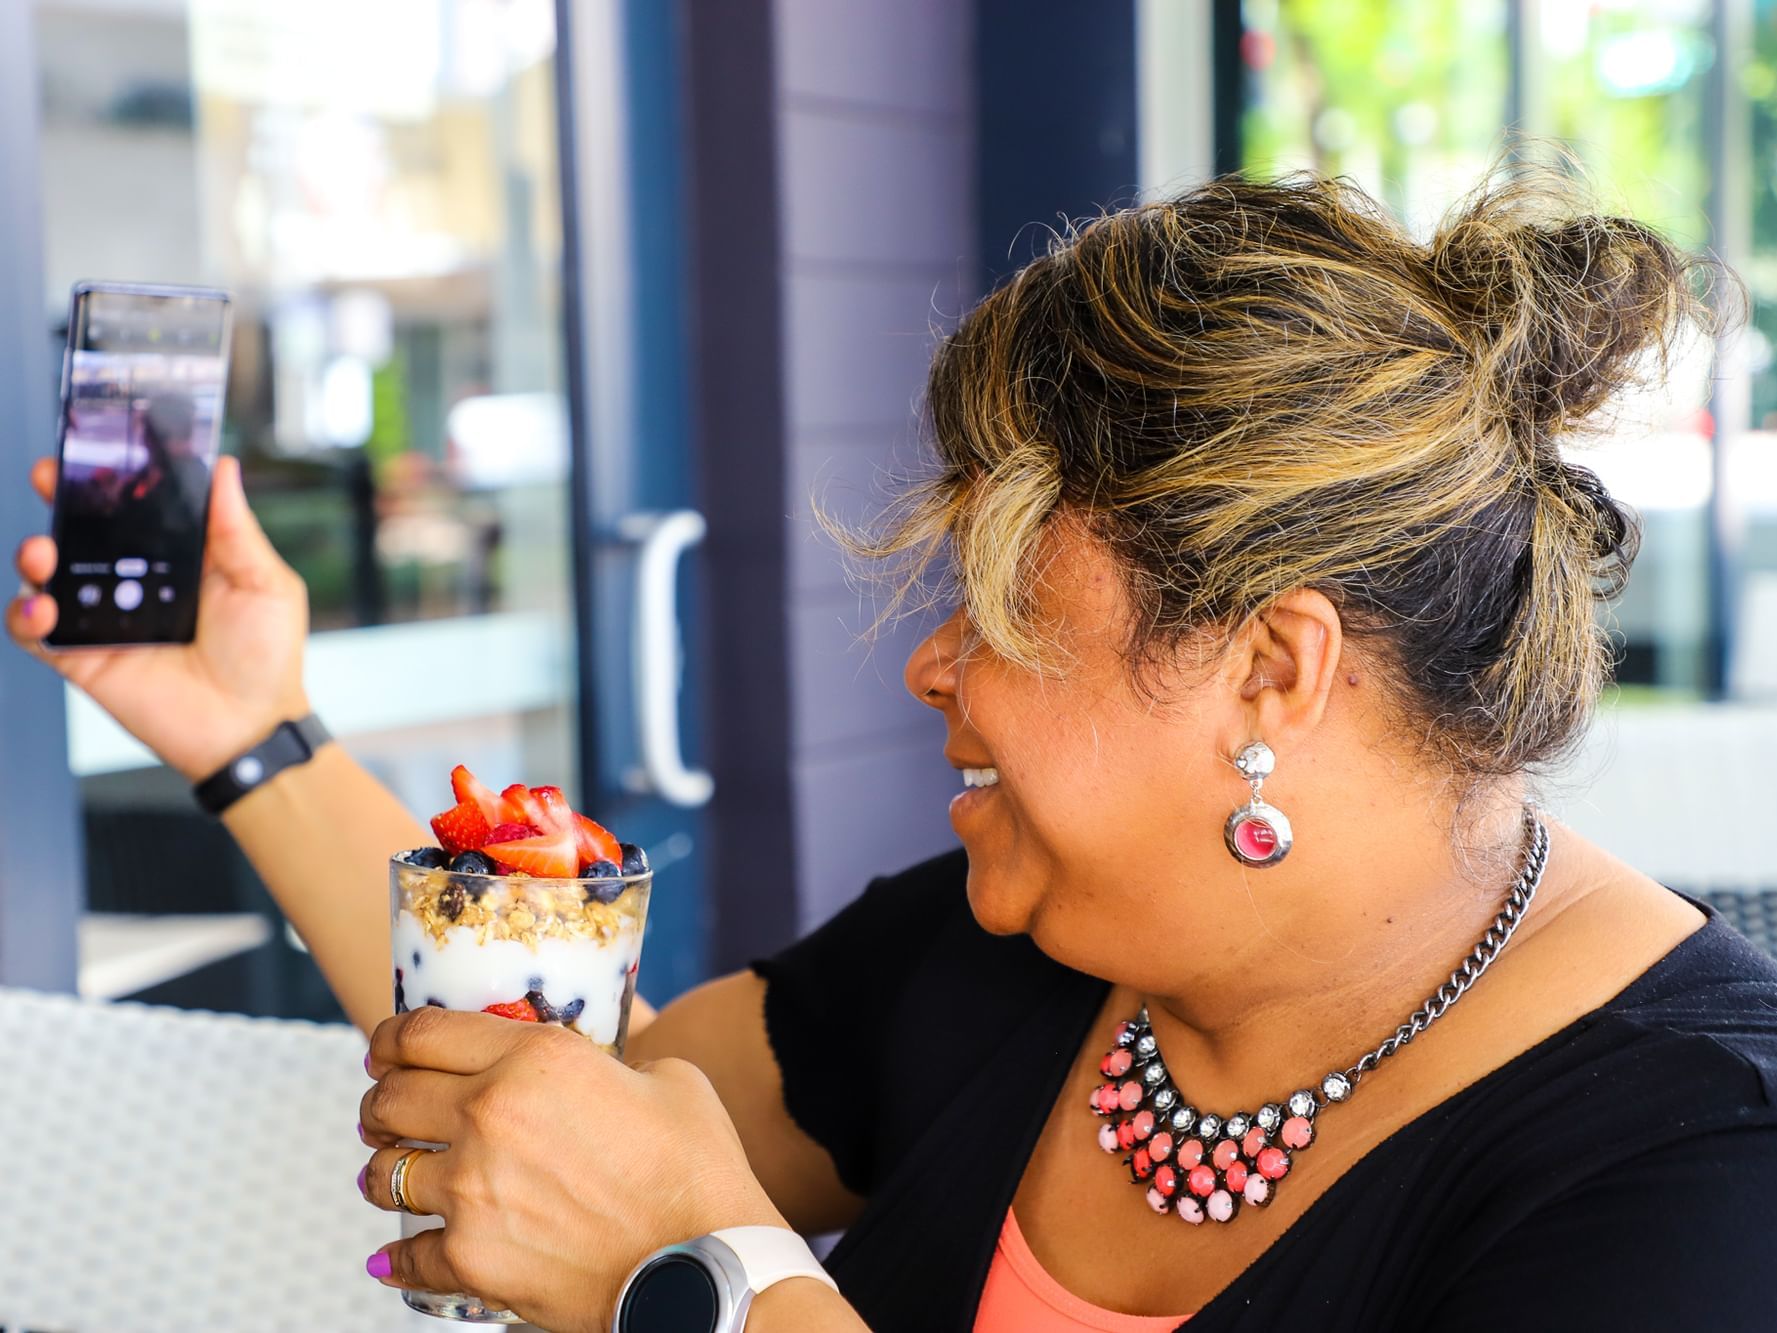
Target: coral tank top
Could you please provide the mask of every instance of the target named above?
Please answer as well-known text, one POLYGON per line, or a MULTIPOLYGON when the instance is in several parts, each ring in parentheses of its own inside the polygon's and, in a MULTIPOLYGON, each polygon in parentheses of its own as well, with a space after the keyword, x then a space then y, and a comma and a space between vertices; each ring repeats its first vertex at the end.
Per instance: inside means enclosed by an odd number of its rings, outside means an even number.
POLYGON ((1012 1210, 1008 1209, 977 1310, 973 1333, 1172 1333, 1188 1316, 1140 1316, 1118 1313, 1090 1304, 1066 1290, 1045 1271, 1027 1245, 1012 1210))

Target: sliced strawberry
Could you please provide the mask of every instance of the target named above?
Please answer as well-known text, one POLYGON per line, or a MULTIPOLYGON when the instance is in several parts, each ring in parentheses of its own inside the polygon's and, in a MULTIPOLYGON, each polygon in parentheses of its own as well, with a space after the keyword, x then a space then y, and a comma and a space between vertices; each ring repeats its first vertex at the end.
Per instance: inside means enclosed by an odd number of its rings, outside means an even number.
POLYGON ((572 878, 576 876, 580 862, 577 842, 572 833, 564 832, 542 834, 506 842, 485 844, 480 850, 499 864, 503 870, 522 872, 539 878, 572 878))
POLYGON ((623 857, 619 841, 606 829, 585 815, 575 813, 574 818, 577 848, 581 864, 586 865, 605 859, 621 866, 623 857))
POLYGON ((491 827, 501 823, 501 798, 479 780, 463 765, 458 765, 451 772, 451 785, 457 803, 470 802, 477 806, 491 827))
POLYGON ((466 801, 434 817, 430 823, 443 849, 454 853, 483 848, 491 832, 489 823, 475 802, 466 801))
POLYGON ((491 1005, 484 1008, 482 1012, 494 1014, 505 1018, 523 1022, 540 1022, 539 1015, 527 998, 521 998, 515 1001, 491 1005))
POLYGON ((541 830, 528 824, 506 822, 499 824, 492 829, 487 838, 487 843, 500 843, 516 841, 536 836, 541 830))
POLYGON ((548 829, 548 823, 541 805, 528 787, 521 784, 513 784, 502 792, 500 800, 501 819, 495 822, 504 823, 509 822, 526 824, 539 829, 548 829))
POLYGON ((546 821, 541 827, 546 831, 555 832, 573 828, 574 812, 565 795, 559 787, 545 786, 531 788, 531 794, 541 809, 546 821))

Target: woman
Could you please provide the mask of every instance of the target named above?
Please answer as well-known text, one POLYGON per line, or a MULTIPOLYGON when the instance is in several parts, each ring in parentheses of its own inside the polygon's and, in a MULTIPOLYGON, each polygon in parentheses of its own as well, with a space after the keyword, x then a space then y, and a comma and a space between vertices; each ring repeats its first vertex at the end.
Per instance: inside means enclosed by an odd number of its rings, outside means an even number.
MULTIPOLYGON (((654 1247, 732 1224, 847 1230, 828 1263, 844 1297, 806 1280, 766 1291, 748 1329, 1197 1330, 1769 1327, 1777 1291, 1763 1201, 1777 1188, 1777 970, 1723 924, 1528 805, 1528 774, 1574 742, 1609 667, 1594 602, 1619 587, 1637 544, 1633 519, 1555 446, 1702 314, 1685 257, 1633 221, 1573 214, 1563 186, 1506 182, 1473 196, 1422 246, 1350 185, 1299 177, 1272 185, 1230 179, 1089 225, 985 300, 937 354, 929 397, 941 467, 870 551, 950 560, 961 606, 909 659, 906 686, 945 718, 945 755, 968 784, 950 808, 963 849, 882 881, 808 940, 676 1001, 634 1034, 630 1070, 557 1032, 430 1010, 387 1019, 382 858, 420 838, 411 820, 335 745, 237 805, 227 820, 371 1042, 367 1194, 385 1208, 397 1137, 449 1141, 449 1152, 415 1162, 408 1193, 448 1228, 387 1249, 384 1281, 495 1295, 552 1329, 602 1328, 627 1269, 654 1247), (323 841, 357 874, 317 880, 307 849, 323 841)), ((189 648, 57 659, 56 666, 194 780, 307 706, 301 687, 302 589, 253 524, 232 465, 220 471, 199 640, 189 648)), ((11 632, 28 647, 49 631, 54 608, 34 597, 10 609, 11 632)), ((33 537, 18 558, 27 580, 47 579, 55 551, 33 537)))

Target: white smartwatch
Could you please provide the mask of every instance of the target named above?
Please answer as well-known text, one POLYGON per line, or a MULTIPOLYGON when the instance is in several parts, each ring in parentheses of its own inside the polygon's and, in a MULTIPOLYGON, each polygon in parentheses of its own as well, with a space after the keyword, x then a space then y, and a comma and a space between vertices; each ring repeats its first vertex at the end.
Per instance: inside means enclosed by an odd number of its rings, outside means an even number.
POLYGON ((666 1246, 646 1256, 629 1275, 620 1292, 612 1325, 613 1333, 741 1333, 754 1297, 779 1282, 792 1277, 810 1277, 838 1290, 802 1237, 790 1230, 769 1226, 747 1226, 719 1230, 680 1244, 666 1246))

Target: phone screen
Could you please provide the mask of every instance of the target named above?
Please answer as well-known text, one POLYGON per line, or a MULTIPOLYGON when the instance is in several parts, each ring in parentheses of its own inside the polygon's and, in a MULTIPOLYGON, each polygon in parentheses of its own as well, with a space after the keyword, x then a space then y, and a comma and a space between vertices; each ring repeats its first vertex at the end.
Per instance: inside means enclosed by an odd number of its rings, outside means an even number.
POLYGON ((63 377, 59 471, 54 522, 59 564, 49 589, 58 606, 58 625, 47 641, 57 647, 192 641, 213 470, 220 446, 229 339, 229 302, 226 294, 207 290, 81 284, 74 289, 63 377))

